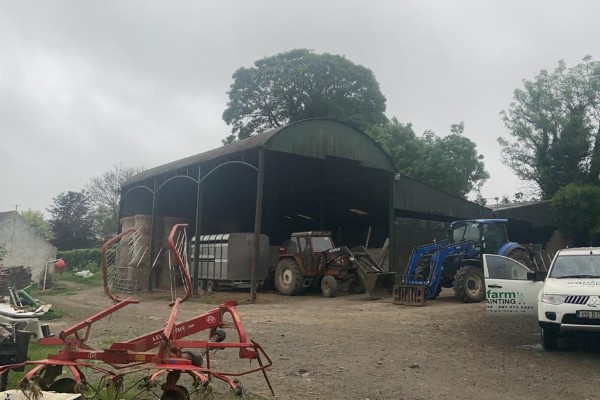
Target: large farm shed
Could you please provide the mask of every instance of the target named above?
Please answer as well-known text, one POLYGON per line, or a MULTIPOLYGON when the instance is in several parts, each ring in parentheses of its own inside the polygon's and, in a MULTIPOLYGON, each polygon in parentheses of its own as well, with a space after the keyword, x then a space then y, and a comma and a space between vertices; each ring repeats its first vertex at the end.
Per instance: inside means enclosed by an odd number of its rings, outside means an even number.
MULTIPOLYGON (((310 119, 296 122, 222 147, 147 170, 129 179, 122 188, 120 216, 124 228, 131 226, 147 227, 153 259, 164 244, 166 234, 174 223, 184 222, 188 224, 189 236, 257 231, 268 236, 271 247, 279 245, 294 231, 327 230, 332 232, 335 243, 351 246, 364 244, 369 237, 369 248, 381 248, 386 239, 390 237, 389 270, 402 270, 413 245, 429 242, 439 235, 444 223, 457 219, 492 217, 492 210, 442 192, 418 181, 398 174, 384 151, 365 133, 345 123, 327 119, 310 119)), ((160 284, 162 278, 151 275, 148 280, 150 289, 160 284)))

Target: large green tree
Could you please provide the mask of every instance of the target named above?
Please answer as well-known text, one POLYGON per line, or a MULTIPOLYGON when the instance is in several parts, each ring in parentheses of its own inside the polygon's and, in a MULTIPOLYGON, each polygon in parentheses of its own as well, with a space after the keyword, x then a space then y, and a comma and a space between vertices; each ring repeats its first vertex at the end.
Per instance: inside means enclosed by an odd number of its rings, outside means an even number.
POLYGON ((125 181, 134 175, 142 171, 143 167, 128 167, 120 164, 114 166, 112 170, 106 172, 100 175, 92 177, 86 186, 86 191, 91 209, 91 216, 94 223, 95 229, 99 234, 104 236, 117 233, 119 222, 120 190, 125 181))
POLYGON ((45 219, 43 213, 39 211, 34 211, 28 208, 28 210, 20 212, 20 215, 33 227, 47 240, 52 240, 54 236, 49 222, 45 219))
POLYGON ((54 204, 47 209, 51 215, 50 221, 54 235, 53 244, 60 250, 66 250, 86 248, 92 246, 95 242, 95 237, 93 223, 90 214, 89 199, 84 191, 78 192, 69 191, 69 192, 59 194, 54 200, 54 204))
POLYGON ((552 215, 562 232, 567 233, 573 240, 575 245, 582 246, 598 245, 600 236, 600 186, 593 184, 589 184, 571 183, 563 187, 556 192, 552 198, 550 203, 552 215))
POLYGON ((598 183, 600 178, 600 64, 588 56, 580 64, 568 69, 564 61, 560 61, 553 71, 542 70, 533 80, 523 80, 523 88, 515 89, 512 104, 501 114, 511 139, 502 138, 498 139, 502 149, 503 160, 521 179, 535 183, 538 187, 543 198, 550 198, 562 187, 572 182, 598 183))
POLYGON ((403 124, 394 118, 382 128, 372 128, 369 132, 388 154, 392 160, 396 169, 401 173, 410 176, 453 195, 464 197, 470 192, 478 189, 489 177, 483 162, 483 155, 477 153, 476 144, 464 136, 464 123, 453 124, 450 129, 450 134, 440 138, 435 132, 428 130, 421 136, 417 136, 411 124, 403 124))
POLYGON ((342 56, 325 53, 317 54, 310 50, 296 49, 256 61, 253 67, 238 69, 233 75, 233 82, 228 92, 229 98, 226 109, 223 114, 224 121, 232 127, 232 134, 223 141, 224 144, 275 128, 297 120, 318 117, 328 117, 351 122, 364 129, 372 125, 383 125, 387 120, 385 115, 386 101, 371 70, 363 66, 356 64, 342 56))

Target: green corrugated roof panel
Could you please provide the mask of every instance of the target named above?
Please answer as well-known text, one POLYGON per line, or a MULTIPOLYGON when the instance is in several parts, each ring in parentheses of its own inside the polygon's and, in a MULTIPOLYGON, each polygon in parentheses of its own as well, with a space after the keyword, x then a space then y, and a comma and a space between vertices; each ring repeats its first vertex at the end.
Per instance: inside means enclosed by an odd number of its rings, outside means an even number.
POLYGON ((361 131, 343 122, 327 119, 318 118, 300 121, 260 134, 199 154, 188 157, 141 172, 126 181, 125 186, 131 185, 146 179, 170 173, 179 169, 201 164, 208 161, 246 152, 263 146, 267 149, 323 159, 327 156, 345 158, 359 161, 364 166, 393 171, 392 164, 382 149, 367 135, 361 131))
POLYGON ((363 166, 386 170, 393 171, 392 163, 380 147, 368 136, 361 131, 347 124, 332 120, 322 119, 312 119, 295 122, 282 128, 267 140, 264 145, 266 149, 322 159, 328 156, 350 159, 359 161, 363 166))

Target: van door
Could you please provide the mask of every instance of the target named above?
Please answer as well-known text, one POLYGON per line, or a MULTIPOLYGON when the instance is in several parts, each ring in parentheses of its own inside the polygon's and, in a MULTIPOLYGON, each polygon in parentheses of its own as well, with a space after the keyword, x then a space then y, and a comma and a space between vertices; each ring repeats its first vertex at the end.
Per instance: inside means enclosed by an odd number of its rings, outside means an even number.
POLYGON ((486 286, 486 314, 491 315, 537 315, 537 296, 543 285, 543 281, 535 281, 527 280, 527 274, 530 270, 525 266, 516 260, 502 256, 490 254, 485 254, 483 257, 484 273, 486 286))

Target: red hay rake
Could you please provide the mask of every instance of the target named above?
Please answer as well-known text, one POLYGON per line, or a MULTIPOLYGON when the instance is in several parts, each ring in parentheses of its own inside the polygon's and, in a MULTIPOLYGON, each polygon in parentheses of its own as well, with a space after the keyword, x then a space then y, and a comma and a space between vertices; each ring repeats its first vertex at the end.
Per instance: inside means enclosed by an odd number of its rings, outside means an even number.
POLYGON ((177 224, 171 230, 168 241, 170 251, 176 262, 184 282, 185 294, 171 303, 172 308, 163 328, 126 341, 113 343, 108 348, 96 349, 88 345, 92 324, 131 304, 136 304, 140 302, 132 297, 121 299, 110 289, 108 269, 109 249, 114 243, 131 243, 137 234, 136 228, 131 228, 105 243, 102 249, 103 261, 104 289, 108 297, 114 301, 113 305, 60 332, 57 337, 42 338, 38 342, 43 345, 61 345, 62 349, 56 354, 48 355, 46 359, 4 366, 0 367, 0 373, 28 365, 32 367, 20 383, 20 389, 31 399, 39 399, 42 389, 66 393, 81 393, 85 399, 119 399, 126 394, 130 398, 159 398, 163 400, 187 400, 194 396, 204 398, 212 391, 211 380, 217 379, 226 383, 235 395, 242 395, 243 389, 238 377, 261 371, 273 396, 274 392, 266 372, 272 361, 261 346, 248 338, 237 311, 235 301, 226 301, 213 310, 178 323, 177 314, 182 303, 190 297, 192 285, 186 263, 185 224, 177 224), (244 370, 240 372, 226 371, 211 367, 211 353, 227 349, 238 349, 238 358, 258 361, 254 368, 244 370), (85 378, 84 369, 101 376, 96 386, 85 378), (189 375, 192 383, 191 388, 178 384, 181 374, 189 375), (187 338, 204 331, 208 332, 208 339, 187 338), (133 376, 139 378, 127 386, 125 378, 133 376), (232 340, 226 335, 230 329, 236 337, 232 340), (65 368, 72 377, 61 377, 65 368), (166 378, 163 384, 158 383, 161 376, 166 378))

